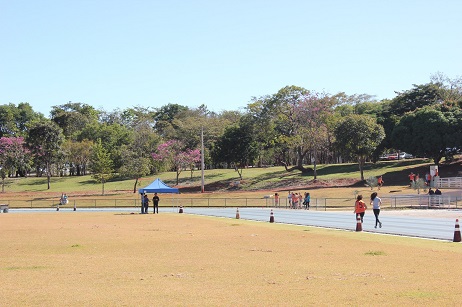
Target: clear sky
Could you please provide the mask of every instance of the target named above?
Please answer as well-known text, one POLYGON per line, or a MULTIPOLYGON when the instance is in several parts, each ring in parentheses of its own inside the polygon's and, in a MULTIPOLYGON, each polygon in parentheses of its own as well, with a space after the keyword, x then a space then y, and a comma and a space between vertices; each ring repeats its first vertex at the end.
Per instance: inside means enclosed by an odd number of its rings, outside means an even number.
POLYGON ((273 94, 286 85, 295 85, 311 90, 331 93, 364 94, 375 95, 377 99, 393 98, 396 92, 411 89, 413 84, 429 83, 431 74, 441 72, 451 78, 462 75, 462 1, 458 0, 315 0, 54 0, 0 0, 0 104, 28 102, 38 111, 48 116, 51 108, 71 101, 84 103, 109 111, 137 106, 158 108, 171 102, 196 108, 204 103, 212 111, 241 110, 255 97, 273 94))

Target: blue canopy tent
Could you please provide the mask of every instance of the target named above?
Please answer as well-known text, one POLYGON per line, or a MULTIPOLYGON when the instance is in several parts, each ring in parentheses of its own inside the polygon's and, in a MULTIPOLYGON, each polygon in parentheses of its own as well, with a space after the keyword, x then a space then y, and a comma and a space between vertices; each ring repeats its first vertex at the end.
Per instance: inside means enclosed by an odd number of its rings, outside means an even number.
POLYGON ((179 189, 177 188, 173 188, 168 186, 158 178, 147 186, 139 189, 139 193, 141 197, 141 207, 143 204, 143 195, 149 193, 166 193, 179 194, 179 189))
POLYGON ((159 179, 157 179, 147 186, 139 189, 139 193, 141 194, 148 193, 174 193, 179 194, 179 189, 177 188, 173 188, 168 186, 158 178, 159 179))

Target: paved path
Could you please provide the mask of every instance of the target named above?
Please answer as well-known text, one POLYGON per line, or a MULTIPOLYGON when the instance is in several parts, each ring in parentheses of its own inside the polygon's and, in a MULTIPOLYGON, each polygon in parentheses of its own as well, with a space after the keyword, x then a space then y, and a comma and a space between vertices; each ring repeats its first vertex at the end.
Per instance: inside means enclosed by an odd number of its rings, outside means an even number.
MULTIPOLYGON (((454 235, 455 221, 455 217, 427 217, 417 216, 397 215, 383 209, 380 215, 380 219, 383 224, 383 228, 374 228, 375 223, 375 219, 371 210, 366 213, 362 227, 364 232, 398 235, 452 241, 454 235)), ((354 231, 356 230, 356 220, 354 212, 338 212, 303 210, 277 209, 273 209, 275 223, 281 223, 339 229, 354 231)), ((220 217, 235 219, 236 215, 236 208, 207 208, 185 207, 182 214, 190 214, 220 217)), ((241 219, 269 222, 271 209, 269 208, 239 208, 240 216, 241 219)), ((79 208, 78 212, 123 212, 139 214, 138 208, 79 208)), ((56 209, 10 209, 9 213, 40 212, 56 212, 56 209)), ((179 208, 166 207, 162 207, 158 209, 160 213, 177 213, 179 208)), ((462 210, 451 210, 451 216, 462 217, 462 210)), ((61 208, 59 212, 72 212, 73 208, 61 208)), ((150 210, 149 214, 153 214, 150 210)))
MULTIPOLYGON (((387 215, 387 211, 382 211, 380 216, 383 226, 382 228, 374 228, 375 220, 373 213, 371 211, 366 213, 362 227, 365 232, 388 234, 452 241, 454 235, 455 219, 451 218, 440 218, 418 217, 387 215)), ((275 223, 281 223, 322 227, 355 231, 356 229, 356 218, 354 212, 328 212, 299 210, 273 209, 275 223)), ((184 208, 184 214, 193 214, 231 218, 235 218, 236 214, 236 208, 184 208)), ((240 208, 239 211, 241 219, 261 221, 269 222, 271 209, 263 208, 240 208)))

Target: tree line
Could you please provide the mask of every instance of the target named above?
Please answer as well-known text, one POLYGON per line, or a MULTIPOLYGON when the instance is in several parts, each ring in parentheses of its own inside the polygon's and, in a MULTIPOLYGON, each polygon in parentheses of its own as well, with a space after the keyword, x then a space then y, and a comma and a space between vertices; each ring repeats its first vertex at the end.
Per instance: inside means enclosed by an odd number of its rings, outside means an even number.
POLYGON ((30 175, 46 176, 50 189, 50 177, 63 175, 78 176, 91 173, 94 179, 103 184, 114 176, 135 179, 134 192, 139 178, 163 171, 176 171, 178 184, 180 174, 184 169, 193 172, 200 162, 201 131, 203 132, 205 164, 207 168, 234 167, 242 179, 242 171, 248 166, 283 165, 289 171, 298 171, 311 174, 316 178, 316 165, 357 161, 362 181, 365 161, 377 161, 380 155, 387 152, 404 151, 413 155, 431 158, 437 165, 443 157, 449 159, 462 144, 462 78, 451 79, 439 73, 432 76, 427 84, 414 85, 408 90, 396 93, 395 98, 378 101, 372 96, 364 94, 348 95, 344 93, 331 94, 312 91, 298 86, 286 86, 276 93, 253 98, 243 111, 212 112, 204 105, 194 108, 171 103, 160 107, 133 107, 111 111, 99 110, 87 104, 70 102, 53 107, 48 118, 25 103, 0 105, 0 173, 3 183, 7 177, 30 175))

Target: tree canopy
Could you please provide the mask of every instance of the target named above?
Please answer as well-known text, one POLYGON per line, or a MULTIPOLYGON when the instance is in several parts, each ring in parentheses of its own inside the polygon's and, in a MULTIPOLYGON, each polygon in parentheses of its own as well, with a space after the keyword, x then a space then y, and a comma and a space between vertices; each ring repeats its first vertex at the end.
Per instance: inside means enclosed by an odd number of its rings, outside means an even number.
POLYGON ((0 105, 0 138, 23 138, 28 150, 26 156, 14 155, 0 157, 0 166, 4 176, 10 176, 16 169, 16 175, 26 176, 35 169, 36 176, 47 175, 49 188, 51 176, 60 176, 68 172, 72 176, 100 173, 95 167, 95 157, 102 153, 111 161, 109 177, 134 178, 134 190, 139 178, 164 170, 177 170, 177 183, 181 170, 190 169, 192 174, 196 166, 194 160, 178 165, 166 156, 160 159, 153 159, 151 153, 159 154, 159 145, 175 141, 181 144, 179 152, 191 156, 200 146, 202 130, 204 143, 204 159, 207 168, 222 167, 235 167, 241 179, 244 166, 284 165, 287 171, 301 171, 316 178, 316 165, 358 160, 362 178, 364 161, 377 161, 379 156, 388 152, 405 151, 416 156, 432 158, 436 164, 462 146, 460 135, 462 131, 462 78, 451 79, 440 73, 433 75, 428 83, 414 85, 409 89, 397 92, 395 97, 380 101, 367 94, 348 95, 343 92, 332 94, 310 90, 300 86, 292 85, 283 87, 275 93, 268 93, 260 97, 253 97, 244 110, 228 110, 217 113, 210 110, 204 105, 194 108, 178 104, 152 105, 131 107, 109 111, 98 109, 84 103, 66 103, 52 107, 49 119, 37 112, 26 102, 0 105))

